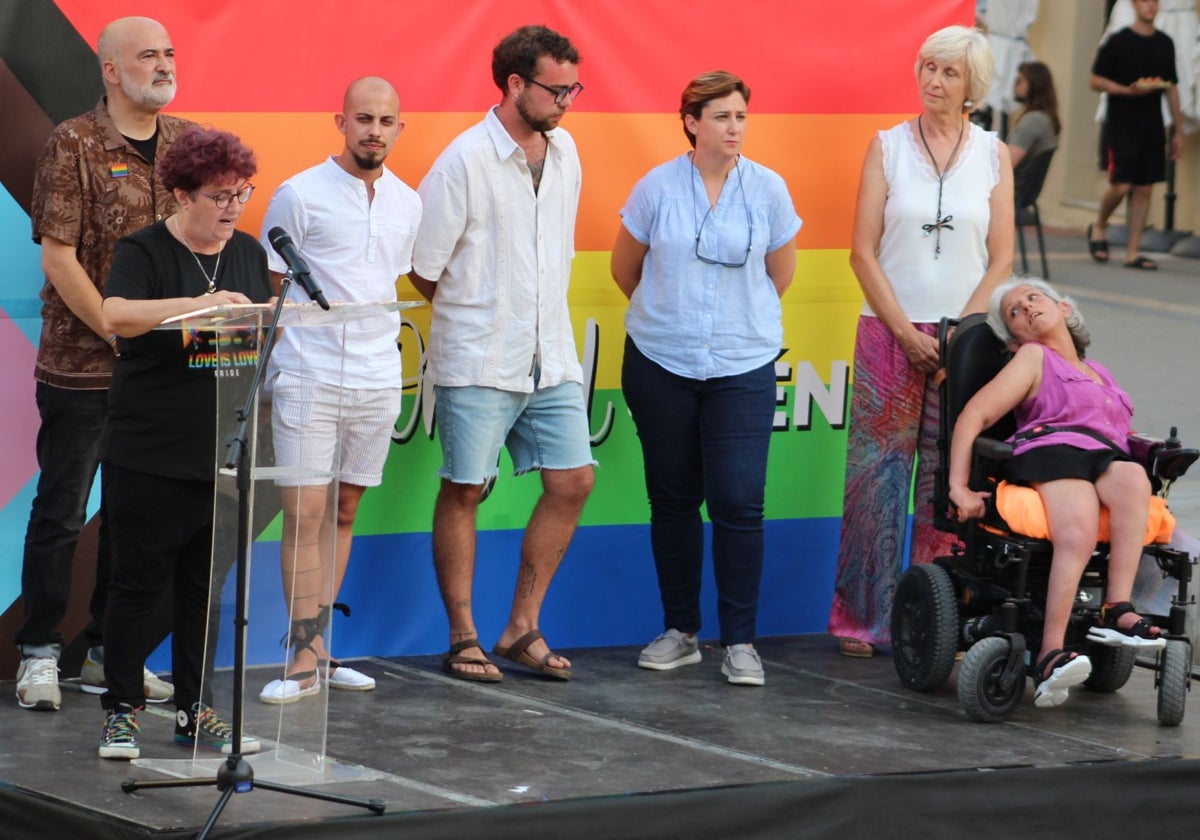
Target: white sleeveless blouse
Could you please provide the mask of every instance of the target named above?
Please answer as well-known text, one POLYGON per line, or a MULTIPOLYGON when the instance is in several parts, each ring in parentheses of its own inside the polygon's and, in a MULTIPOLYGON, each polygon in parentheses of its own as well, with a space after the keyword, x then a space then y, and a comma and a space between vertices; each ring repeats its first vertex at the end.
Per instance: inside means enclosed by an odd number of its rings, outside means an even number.
MULTIPOLYGON (((884 227, 879 248, 879 261, 902 308, 912 323, 933 323, 945 316, 958 317, 988 266, 987 235, 990 217, 989 196, 999 180, 999 150, 997 135, 969 123, 957 160, 944 179, 942 190, 942 217, 951 217, 940 233, 941 252, 934 258, 938 232, 928 232, 922 227, 934 223, 938 202, 938 180, 933 168, 922 154, 909 120, 879 134, 888 193, 884 211, 884 227)), ((862 314, 876 314, 864 303, 862 314)))

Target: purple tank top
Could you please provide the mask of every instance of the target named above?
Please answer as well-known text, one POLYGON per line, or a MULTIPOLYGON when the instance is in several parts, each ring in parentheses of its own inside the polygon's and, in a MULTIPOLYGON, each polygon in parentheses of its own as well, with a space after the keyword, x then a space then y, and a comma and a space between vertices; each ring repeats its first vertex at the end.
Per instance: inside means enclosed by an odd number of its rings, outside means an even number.
MULTIPOLYGON (((1127 438, 1130 431, 1133 408, 1130 398, 1115 382, 1106 367, 1096 362, 1084 362, 1102 379, 1100 383, 1075 368, 1053 350, 1041 345, 1043 349, 1043 375, 1037 394, 1020 404, 1014 411, 1018 433, 1029 431, 1040 425, 1085 427, 1111 440, 1125 452, 1130 453, 1127 438)), ((1086 435, 1072 432, 1053 432, 1030 440, 1023 440, 1014 444, 1014 455, 1048 445, 1067 445, 1090 450, 1109 448, 1104 443, 1086 435)))

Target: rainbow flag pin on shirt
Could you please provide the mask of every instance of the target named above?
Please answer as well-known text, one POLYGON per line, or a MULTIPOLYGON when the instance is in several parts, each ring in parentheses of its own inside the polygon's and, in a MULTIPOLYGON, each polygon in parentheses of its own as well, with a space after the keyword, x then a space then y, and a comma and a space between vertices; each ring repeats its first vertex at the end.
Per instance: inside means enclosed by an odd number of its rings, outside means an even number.
POLYGON ((110 166, 110 173, 112 178, 118 178, 127 177, 129 173, 129 169, 127 163, 115 163, 110 166))

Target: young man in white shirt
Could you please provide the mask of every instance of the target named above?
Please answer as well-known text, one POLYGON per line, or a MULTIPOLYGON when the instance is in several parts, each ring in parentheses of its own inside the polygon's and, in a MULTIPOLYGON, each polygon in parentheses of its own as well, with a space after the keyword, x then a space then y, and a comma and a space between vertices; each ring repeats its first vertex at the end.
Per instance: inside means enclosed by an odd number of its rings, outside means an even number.
POLYGON ((552 651, 538 629, 539 613, 551 580, 566 551, 594 479, 581 372, 570 322, 567 295, 581 172, 574 141, 558 124, 579 92, 577 52, 566 38, 542 26, 524 26, 504 38, 493 51, 493 78, 503 97, 482 121, 458 136, 441 154, 418 188, 426 209, 414 251, 412 283, 433 305, 427 372, 435 385, 436 417, 444 458, 433 526, 434 561, 449 623, 450 649, 443 659, 443 670, 456 679, 499 682, 502 673, 484 655, 473 620, 472 585, 476 544, 476 510, 496 472, 500 448, 507 445, 517 474, 539 469, 544 489, 526 528, 510 618, 492 652, 556 680, 570 679, 571 662, 552 651))
MULTIPOLYGON (((270 364, 273 393, 272 425, 277 464, 329 471, 338 453, 336 486, 321 478, 280 480, 284 507, 282 559, 284 589, 291 615, 290 662, 284 678, 271 681, 259 695, 263 702, 282 705, 319 692, 322 672, 332 689, 371 690, 375 680, 331 659, 324 637, 348 563, 357 507, 366 487, 380 485, 394 425, 401 406, 401 358, 398 347, 399 315, 393 311, 339 327, 313 327, 282 330, 270 364)), ((395 302, 397 280, 411 269, 412 247, 422 214, 418 194, 382 165, 404 126, 395 89, 383 78, 366 77, 349 84, 336 125, 346 139, 342 152, 284 182, 275 193, 264 217, 262 238, 277 282, 287 266, 271 249, 267 234, 277 226, 284 229, 304 255, 315 282, 330 301, 395 302)), ((289 295, 298 302, 306 295, 294 286, 289 295)))

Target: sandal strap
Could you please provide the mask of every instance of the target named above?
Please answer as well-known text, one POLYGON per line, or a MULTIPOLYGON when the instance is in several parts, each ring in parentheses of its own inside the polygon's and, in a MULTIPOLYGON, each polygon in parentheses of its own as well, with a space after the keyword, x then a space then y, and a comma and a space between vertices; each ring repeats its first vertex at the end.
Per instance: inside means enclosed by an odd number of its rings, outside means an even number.
POLYGON ((1143 617, 1139 617, 1137 621, 1126 628, 1121 628, 1118 624, 1119 619, 1127 614, 1136 613, 1133 606, 1128 600, 1111 604, 1102 605, 1099 618, 1099 625, 1104 628, 1109 628, 1123 635, 1146 639, 1155 639, 1160 637, 1162 633, 1151 632, 1157 628, 1143 617))
POLYGON ((1135 611, 1132 603, 1128 601, 1120 601, 1122 602, 1108 603, 1103 604, 1100 611, 1100 621, 1103 626, 1117 627, 1116 623, 1122 616, 1135 611))
POLYGON ((1050 675, 1057 668, 1069 661, 1073 658, 1071 653, 1060 648, 1052 650, 1045 655, 1038 664, 1034 675, 1035 685, 1039 684, 1048 678, 1047 670, 1047 666, 1053 666, 1049 668, 1050 675))
POLYGON ((473 647, 478 647, 482 652, 482 647, 477 637, 471 637, 460 641, 451 645, 449 650, 444 658, 448 660, 452 657, 456 656, 462 652, 473 647))

